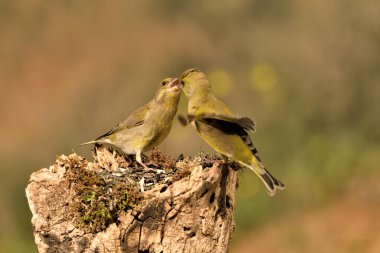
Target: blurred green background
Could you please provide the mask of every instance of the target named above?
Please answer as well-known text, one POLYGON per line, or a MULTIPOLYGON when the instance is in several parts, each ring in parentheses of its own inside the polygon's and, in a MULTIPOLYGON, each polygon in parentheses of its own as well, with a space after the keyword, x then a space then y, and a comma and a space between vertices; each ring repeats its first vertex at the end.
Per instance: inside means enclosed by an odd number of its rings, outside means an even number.
MULTIPOLYGON (((309 1, 293 0, 176 1, 172 0, 151 1, 22 1, 0 0, 0 138, 3 142, 0 146, 0 253, 37 252, 32 236, 31 217, 24 192, 30 173, 54 163, 56 155, 76 152, 89 158, 89 147, 74 147, 80 143, 93 139, 111 128, 137 108, 152 98, 160 81, 167 76, 176 76, 189 67, 199 67, 208 74, 217 95, 239 114, 253 117, 259 126, 253 139, 270 171, 287 185, 287 189, 270 199, 257 178, 249 171, 240 172, 236 211, 236 226, 231 252, 380 252, 380 174, 378 170, 380 161, 380 4, 378 0, 355 1, 343 0, 327 1, 313 0, 309 1)), ((214 153, 197 136, 193 128, 182 128, 176 121, 170 134, 160 150, 175 157, 181 153, 194 156, 202 150, 214 153)), ((186 100, 183 96, 178 112, 186 113, 186 100)))

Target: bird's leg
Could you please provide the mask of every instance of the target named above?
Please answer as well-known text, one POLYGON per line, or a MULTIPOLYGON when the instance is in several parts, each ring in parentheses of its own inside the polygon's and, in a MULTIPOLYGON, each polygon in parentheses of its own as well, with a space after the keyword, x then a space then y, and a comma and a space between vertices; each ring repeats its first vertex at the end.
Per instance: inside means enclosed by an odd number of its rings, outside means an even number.
POLYGON ((187 118, 181 114, 177 116, 177 118, 181 125, 185 127, 185 126, 189 124, 189 122, 187 118))
POLYGON ((136 152, 136 161, 146 169, 148 170, 149 169, 142 161, 141 155, 141 151, 137 151, 139 152, 136 152))
POLYGON ((143 176, 139 182, 140 187, 140 191, 143 192, 145 191, 144 187, 145 183, 145 180, 143 176))
MULTIPOLYGON (((141 151, 137 151, 139 152, 136 152, 136 161, 146 169, 150 169, 142 162, 141 154, 141 151)), ((140 181, 139 182, 141 192, 144 192, 144 188, 145 182, 144 174, 142 174, 142 177, 140 181)))
POLYGON ((222 168, 229 168, 229 166, 228 162, 231 161, 228 159, 230 158, 222 154, 220 154, 222 158, 222 168))
POLYGON ((229 159, 228 157, 222 154, 220 154, 222 158, 223 163, 226 164, 228 163, 229 159))

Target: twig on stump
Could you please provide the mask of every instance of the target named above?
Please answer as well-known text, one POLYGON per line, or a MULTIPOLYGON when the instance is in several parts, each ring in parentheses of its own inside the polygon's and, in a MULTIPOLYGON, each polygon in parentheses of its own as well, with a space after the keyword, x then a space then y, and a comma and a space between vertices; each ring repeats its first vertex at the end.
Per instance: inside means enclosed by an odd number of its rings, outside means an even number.
POLYGON ((26 192, 30 208, 33 214, 32 221, 35 239, 39 252, 160 252, 164 253, 175 252, 226 252, 235 226, 233 218, 235 205, 235 192, 237 183, 236 170, 238 166, 234 163, 224 163, 218 158, 207 157, 175 161, 154 150, 149 158, 145 158, 145 162, 151 170, 144 170, 132 159, 120 155, 114 150, 104 147, 96 147, 94 154, 95 162, 89 162, 76 154, 58 157, 56 163, 49 168, 42 169, 32 174, 26 192))

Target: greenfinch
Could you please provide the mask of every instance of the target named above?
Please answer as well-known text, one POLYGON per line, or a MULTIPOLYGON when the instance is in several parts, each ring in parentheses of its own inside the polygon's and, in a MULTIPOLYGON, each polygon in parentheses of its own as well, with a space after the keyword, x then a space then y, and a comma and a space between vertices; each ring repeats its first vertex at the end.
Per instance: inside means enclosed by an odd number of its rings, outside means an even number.
POLYGON ((253 144, 247 131, 255 132, 255 122, 249 118, 239 116, 234 113, 222 102, 213 95, 211 85, 204 73, 197 69, 188 69, 180 77, 181 88, 188 99, 188 123, 194 124, 199 135, 206 142, 216 151, 227 159, 229 158, 238 162, 245 167, 249 168, 259 177, 266 187, 269 195, 273 196, 277 189, 281 190, 285 188, 284 184, 271 175, 262 162, 257 150, 253 144))
POLYGON ((84 145, 94 143, 107 143, 115 146, 119 148, 126 154, 136 154, 136 161, 146 168, 146 167, 142 162, 141 154, 159 145, 168 135, 171 129, 172 123, 176 113, 178 104, 180 98, 181 92, 178 78, 166 78, 161 82, 154 98, 149 102, 132 113, 129 117, 106 133, 92 141, 81 144, 84 145))

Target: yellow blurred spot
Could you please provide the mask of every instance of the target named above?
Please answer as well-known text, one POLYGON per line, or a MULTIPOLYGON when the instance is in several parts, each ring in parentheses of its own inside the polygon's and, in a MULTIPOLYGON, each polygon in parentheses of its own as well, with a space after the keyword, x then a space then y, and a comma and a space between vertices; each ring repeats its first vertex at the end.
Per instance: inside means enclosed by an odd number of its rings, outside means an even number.
POLYGON ((250 72, 250 74, 249 78, 251 86, 256 90, 263 93, 269 92, 271 91, 277 86, 278 82, 278 77, 276 72, 274 68, 269 64, 258 64, 254 66, 250 72))
POLYGON ((219 97, 223 97, 230 93, 233 85, 232 80, 230 76, 226 71, 222 70, 217 70, 212 72, 208 75, 211 85, 212 85, 214 94, 219 97))

